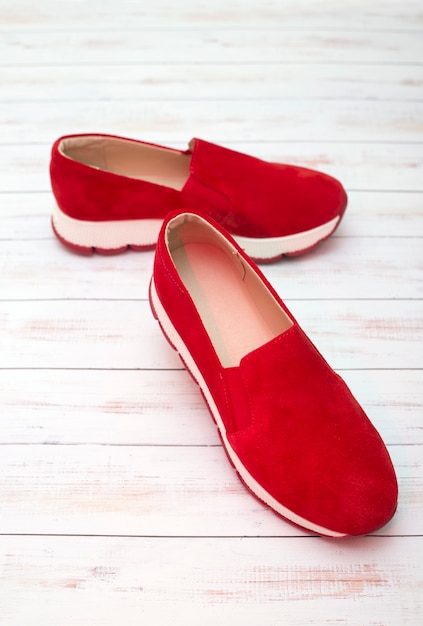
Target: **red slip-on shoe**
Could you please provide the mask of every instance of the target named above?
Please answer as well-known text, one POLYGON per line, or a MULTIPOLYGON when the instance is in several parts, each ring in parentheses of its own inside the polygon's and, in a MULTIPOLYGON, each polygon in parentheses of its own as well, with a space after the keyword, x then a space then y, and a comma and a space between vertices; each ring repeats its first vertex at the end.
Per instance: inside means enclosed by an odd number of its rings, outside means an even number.
POLYGON ((336 179, 317 171, 290 165, 274 164, 197 139, 191 140, 188 150, 182 151, 110 135, 91 134, 63 136, 53 144, 50 167, 51 183, 56 202, 52 222, 55 233, 64 244, 82 253, 90 254, 94 250, 105 253, 115 253, 129 248, 142 249, 154 247, 161 224, 169 211, 200 208, 204 214, 213 218, 232 234, 252 258, 264 261, 274 260, 284 255, 296 255, 309 250, 331 235, 339 224, 347 204, 347 196, 342 186, 336 179))
POLYGON ((185 212, 168 216, 159 235, 150 290, 151 308, 167 339, 176 350, 200 387, 216 424, 228 456, 244 484, 262 501, 288 520, 319 534, 335 537, 366 534, 376 531, 388 522, 396 510, 398 491, 394 468, 382 439, 343 381, 330 367, 301 329, 289 311, 254 263, 218 224, 198 214, 185 212))

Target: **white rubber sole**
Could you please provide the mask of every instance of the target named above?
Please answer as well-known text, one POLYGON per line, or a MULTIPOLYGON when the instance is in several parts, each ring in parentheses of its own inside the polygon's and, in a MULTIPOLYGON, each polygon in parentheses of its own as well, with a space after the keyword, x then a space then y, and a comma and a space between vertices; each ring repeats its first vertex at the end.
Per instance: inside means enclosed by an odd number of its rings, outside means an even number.
POLYGON ((171 345, 176 349, 190 373, 201 389, 218 428, 227 454, 240 477, 247 487, 254 495, 281 516, 304 528, 321 535, 337 538, 345 537, 346 535, 323 527, 303 518, 284 506, 269 494, 253 477, 246 469, 228 441, 225 428, 216 405, 206 383, 195 362, 180 336, 174 327, 162 305, 155 288, 153 279, 150 286, 150 297, 152 309, 159 322, 163 332, 171 345))
POLYGON ((69 217, 56 204, 53 209, 52 223, 55 233, 62 242, 72 248, 88 251, 97 250, 111 253, 123 250, 129 247, 138 248, 151 248, 155 246, 163 219, 118 220, 110 221, 91 221, 79 220, 69 217))
MULTIPOLYGON (((71 218, 55 204, 52 218, 53 228, 58 238, 66 245, 82 252, 89 253, 93 250, 109 253, 119 252, 128 248, 141 249, 154 248, 163 220, 157 219, 124 220, 106 221, 88 221, 71 218)), ((296 255, 311 249, 332 234, 340 222, 340 215, 330 221, 316 228, 296 234, 282 237, 260 238, 251 238, 239 236, 233 237, 251 258, 261 261, 272 261, 284 255, 296 255)))
POLYGON ((234 238, 250 257, 257 260, 271 260, 276 259, 284 255, 295 255, 313 248, 319 243, 329 237, 337 227, 340 220, 340 215, 330 221, 316 228, 296 234, 281 237, 261 238, 249 238, 236 235, 234 238))

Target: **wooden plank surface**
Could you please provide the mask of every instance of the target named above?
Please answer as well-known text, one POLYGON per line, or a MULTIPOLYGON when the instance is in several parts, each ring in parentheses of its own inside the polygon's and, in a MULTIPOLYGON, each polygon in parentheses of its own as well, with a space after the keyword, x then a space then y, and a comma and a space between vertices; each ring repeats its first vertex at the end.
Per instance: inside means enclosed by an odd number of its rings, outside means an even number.
MULTIPOLYGON (((257 501, 239 481, 215 435, 215 446, 184 445, 180 446, 82 445, 8 445, 3 447, 1 475, 2 493, 1 531, 6 534, 116 535, 191 536, 273 536, 311 535, 281 518, 257 501)), ((421 535, 423 531, 423 445, 402 446, 392 445, 389 450, 397 471, 401 500, 395 516, 378 534, 387 535, 421 535)))
POLYGON ((1 626, 153 624, 249 625, 420 625, 423 620, 423 499, 423 349, 423 170, 423 13, 418 0, 343 0, 263 0, 131 2, 0 0, 0 502, 0 620, 1 626), (339 542, 314 537, 277 517, 246 492, 227 461, 215 428, 197 388, 163 338, 148 308, 147 293, 154 253, 84 258, 70 253, 56 241, 49 225, 52 206, 48 169, 50 145, 65 132, 112 132, 183 149, 194 135, 267 159, 315 167, 340 178, 349 192, 349 209, 335 236, 311 254, 261 267, 317 346, 346 381, 386 441, 398 474, 400 490, 399 508, 392 522, 374 536, 339 542))
MULTIPOLYGON (((3 369, 0 375, 2 387, 1 393, 4 416, 0 437, 0 444, 33 444, 170 445, 214 445, 218 443, 215 428, 196 385, 184 370, 90 370, 20 369, 3 369), (172 389, 172 393, 163 393, 163 389, 172 389)), ((347 370, 343 369, 340 373, 385 439, 386 443, 408 445, 423 444, 423 430, 421 422, 423 411, 423 389, 420 371, 415 369, 347 370)))
POLYGON ((28 93, 28 85, 32 86, 31 99, 37 102, 70 102, 82 97, 85 101, 135 99, 144 101, 162 99, 193 99, 197 100, 218 99, 288 100, 306 98, 325 100, 333 99, 372 100, 413 100, 421 98, 421 82, 415 79, 415 67, 405 64, 387 66, 377 62, 357 65, 350 62, 333 65, 324 60, 320 62, 311 61, 313 73, 304 73, 303 62, 294 57, 292 62, 281 61, 268 66, 262 63, 245 64, 232 62, 218 63, 214 61, 199 64, 192 61, 172 65, 145 62, 126 65, 115 63, 107 66, 107 72, 102 72, 98 64, 70 64, 62 67, 59 74, 54 64, 38 64, 36 68, 27 65, 15 64, 0 66, 0 80, 3 87, 1 97, 2 102, 14 102, 24 100, 28 93))
POLYGON ((312 32, 325 28, 337 33, 339 28, 347 31, 356 30, 361 32, 390 30, 411 32, 421 30, 423 19, 417 0, 405 0, 400 5, 394 0, 375 0, 370 7, 366 0, 346 0, 340 5, 332 0, 297 0, 295 4, 273 0, 266 0, 258 6, 256 0, 232 0, 228 2, 217 1, 213 4, 191 0, 185 0, 176 6, 171 0, 161 0, 145 8, 130 0, 122 0, 118 13, 114 4, 103 3, 100 10, 98 5, 65 0, 59 4, 53 0, 44 0, 36 5, 29 0, 21 0, 12 3, 5 0, 1 5, 2 29, 14 31, 21 29, 28 31, 38 30, 51 32, 80 30, 87 31, 127 29, 152 28, 169 31, 184 29, 188 26, 192 29, 215 27, 229 29, 264 28, 307 29, 312 32))
MULTIPOLYGON (((365 143, 369 141, 380 142, 411 142, 410 151, 423 137, 423 126, 422 121, 423 101, 412 101, 330 100, 320 101, 318 125, 315 118, 317 102, 304 99, 284 100, 283 105, 277 100, 262 100, 259 105, 255 100, 213 100, 203 101, 175 99, 142 100, 142 115, 140 100, 86 101, 82 99, 40 106, 40 125, 34 125, 31 119, 32 102, 6 102, 2 104, 4 118, 0 122, 0 132, 4 143, 35 143, 50 135, 52 141, 57 136, 71 132, 93 132, 93 122, 99 132, 120 130, 120 134, 128 134, 147 141, 165 143, 171 139, 182 143, 185 148, 192 136, 199 135, 226 144, 240 138, 247 141, 258 137, 261 142, 309 142, 340 141, 365 143)), ((35 158, 29 149, 27 159, 35 158)), ((248 145, 243 151, 250 151, 248 145)))
POLYGON ((128 626, 137 626, 141 621, 162 625, 173 623, 229 624, 231 620, 253 626, 259 623, 274 626, 284 623, 296 626, 339 623, 355 626, 362 623, 396 626, 403 623, 418 624, 422 606, 420 581, 422 575, 421 538, 393 538, 373 537, 339 543, 309 538, 200 538, 194 539, 58 537, 12 537, 2 541, 4 551, 1 608, 6 623, 20 624, 59 623, 68 626, 75 624, 110 626, 122 621, 128 626))
POLYGON ((306 29, 288 30, 282 26, 278 28, 248 29, 190 28, 174 30, 160 28, 148 29, 141 25, 137 30, 94 32, 67 29, 66 37, 60 32, 50 32, 47 41, 43 31, 36 33, 4 32, 0 44, 1 57, 5 65, 40 65, 51 64, 74 65, 76 53, 83 56, 85 63, 105 66, 126 63, 129 58, 132 64, 147 63, 171 64, 192 63, 246 64, 250 65, 300 62, 311 63, 321 62, 348 63, 412 64, 421 49, 421 33, 395 31, 385 32, 366 32, 361 31, 338 33, 324 29, 311 33, 306 29), (159 37, 165 29, 166 46, 157 45, 159 37), (169 49, 173 53, 169 59, 169 49))
MULTIPOLYGON (((105 131, 126 136, 134 136, 140 140, 156 142, 181 149, 186 149, 190 138, 196 136, 213 141, 267 160, 304 166, 320 170, 343 180, 348 191, 423 192, 423 168, 421 156, 422 149, 420 143, 352 142, 297 141, 287 141, 277 128, 272 134, 279 133, 279 140, 273 142, 270 123, 268 129, 268 142, 262 139, 255 142, 228 140, 228 135, 242 137, 257 133, 263 135, 264 131, 260 121, 245 120, 245 125, 238 117, 225 127, 223 119, 215 121, 207 116, 211 113, 208 109, 200 114, 205 116, 199 123, 180 120, 165 136, 160 120, 155 111, 153 119, 140 121, 138 113, 132 123, 128 118, 100 120, 101 116, 91 122, 82 115, 79 122, 75 119, 61 119, 58 114, 54 127, 49 126, 51 120, 42 121, 47 126, 45 144, 22 143, 0 146, 0 193, 9 193, 47 192, 50 188, 48 168, 52 141, 59 135, 75 132, 92 132, 93 124, 97 132, 105 131)), ((39 132, 24 115, 18 125, 25 124, 25 132, 21 135, 18 127, 14 132, 17 141, 28 141, 35 132, 40 140, 39 132)), ((14 140, 10 128, 5 132, 10 134, 9 140, 14 140)), ((309 124, 314 123, 310 115, 309 124)), ((383 231, 387 225, 381 226, 383 231)))
MULTIPOLYGON (((272 283, 277 286, 283 300, 302 299, 342 299, 361 298, 374 299, 407 298, 414 299, 423 297, 423 286, 421 280, 421 271, 423 264, 423 253, 420 237, 414 236, 369 238, 351 237, 347 235, 335 237, 325 243, 312 255, 291 259, 285 259, 277 264, 262 265, 261 269, 272 283), (340 285, 337 276, 342 272, 346 281, 340 285), (405 272, 409 275, 407 281, 402 280, 405 272)), ((42 226, 42 236, 34 240, 22 240, 17 250, 16 239, 4 241, 0 249, 0 291, 2 298, 15 300, 103 298, 108 299, 146 299, 153 263, 154 251, 139 254, 130 252, 112 258, 94 255, 88 259, 68 252, 58 244, 50 230, 48 217, 38 221, 42 226), (54 274, 49 271, 51 257, 58 254, 54 274), (22 265, 28 267, 27 273, 22 274, 22 265), (126 281, 120 280, 123 273, 126 281)), ((30 225, 26 231, 26 237, 31 236, 30 225)), ((23 223, 22 217, 14 223, 23 223)), ((348 233, 348 224, 343 232, 348 233)))
MULTIPOLYGON (((65 300, 0 302, 0 317, 4 334, 1 341, 0 368, 93 368, 132 369, 136 368, 163 369, 181 367, 177 354, 169 347, 151 313, 148 302, 134 300, 82 300, 70 302, 65 300)), ((421 315, 421 300, 376 300, 362 301, 358 299, 341 301, 332 300, 294 301, 287 303, 300 324, 335 369, 379 368, 423 368, 423 354, 420 344, 423 338, 423 321, 421 315)))

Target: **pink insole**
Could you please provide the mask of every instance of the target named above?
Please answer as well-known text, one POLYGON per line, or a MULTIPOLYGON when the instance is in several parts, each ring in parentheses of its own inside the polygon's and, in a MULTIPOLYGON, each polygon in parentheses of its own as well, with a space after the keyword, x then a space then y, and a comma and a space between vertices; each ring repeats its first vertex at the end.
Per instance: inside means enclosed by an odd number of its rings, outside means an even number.
POLYGON ((277 336, 292 324, 291 320, 281 311, 273 298, 266 290, 256 288, 257 283, 246 278, 246 269, 240 259, 235 255, 230 256, 219 247, 206 243, 189 243, 174 250, 172 254, 176 266, 184 283, 189 290, 222 364, 226 367, 238 366, 243 356, 277 336), (274 307, 278 307, 277 316, 274 307))

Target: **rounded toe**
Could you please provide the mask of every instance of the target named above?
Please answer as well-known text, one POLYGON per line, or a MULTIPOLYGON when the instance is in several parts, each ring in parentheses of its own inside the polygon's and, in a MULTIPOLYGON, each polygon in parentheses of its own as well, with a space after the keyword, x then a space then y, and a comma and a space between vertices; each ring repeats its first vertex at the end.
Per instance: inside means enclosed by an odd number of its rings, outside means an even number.
POLYGON ((396 511, 398 499, 398 487, 395 473, 388 457, 384 454, 379 463, 374 465, 372 472, 368 473, 359 471, 346 477, 345 489, 340 499, 338 512, 336 518, 334 530, 349 536, 360 536, 376 532, 388 523, 396 511))
POLYGON ((335 178, 324 173, 312 170, 302 169, 299 175, 299 186, 298 193, 301 198, 302 209, 309 214, 309 219, 317 226, 323 223, 328 222, 336 218, 341 218, 345 212, 347 206, 348 198, 345 190, 342 184, 335 178))
POLYGON ((276 207, 272 210, 271 221, 268 225, 273 234, 284 235, 305 232, 321 227, 334 221, 335 226, 331 232, 338 227, 340 221, 345 212, 348 201, 347 194, 342 184, 335 178, 327 174, 318 171, 296 166, 280 164, 276 170, 277 176, 274 181, 275 196, 279 208, 276 212, 276 207))

